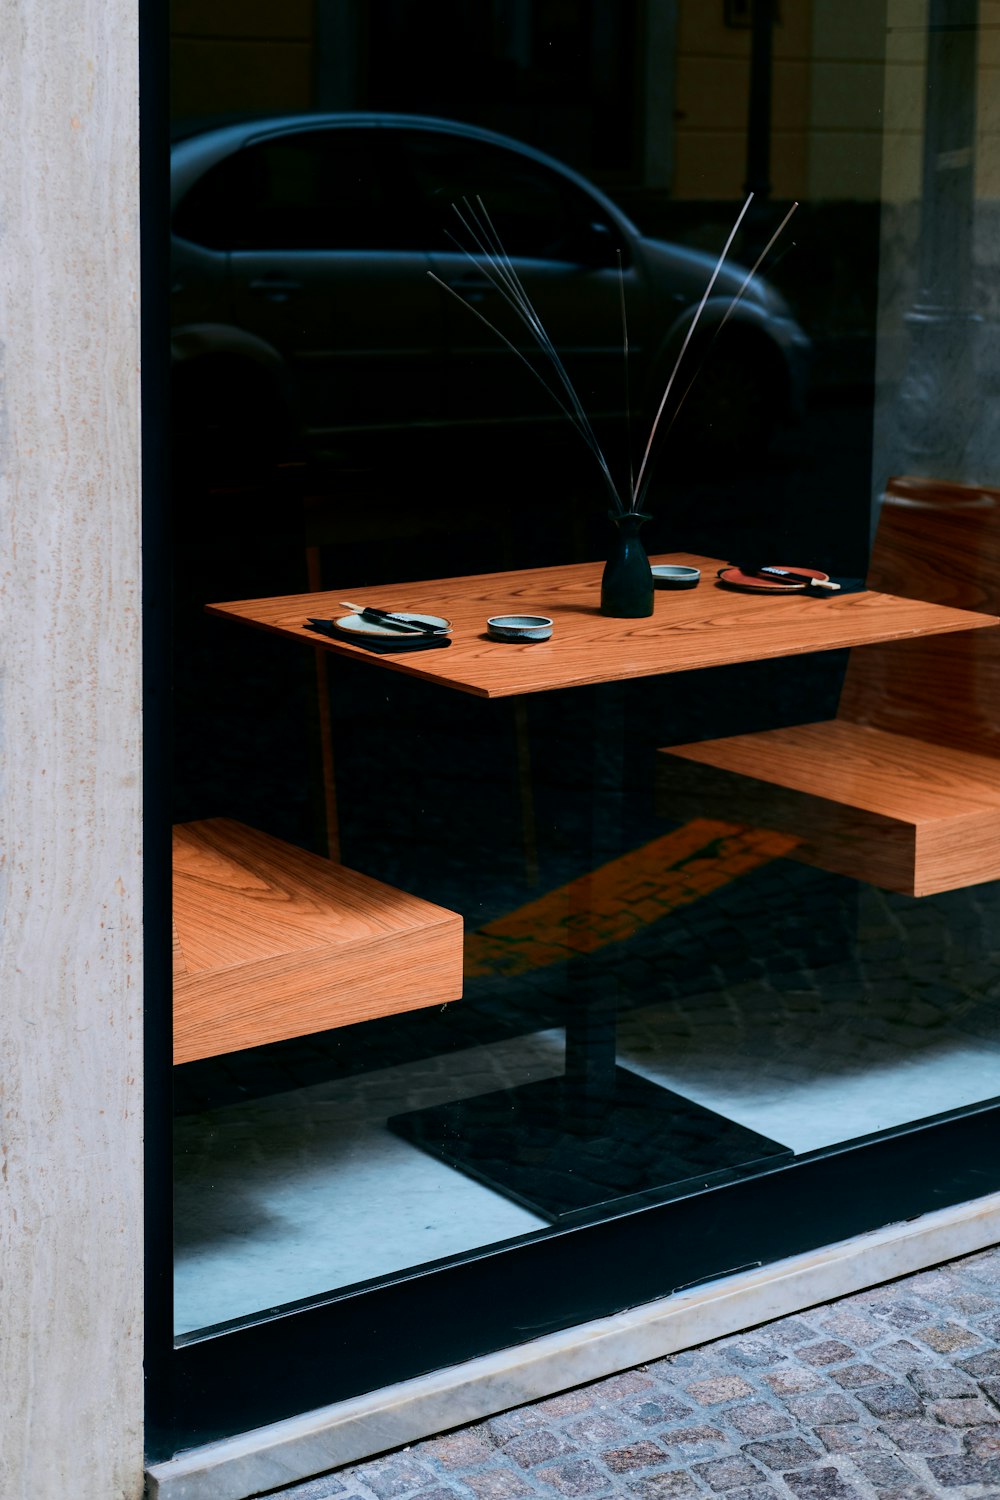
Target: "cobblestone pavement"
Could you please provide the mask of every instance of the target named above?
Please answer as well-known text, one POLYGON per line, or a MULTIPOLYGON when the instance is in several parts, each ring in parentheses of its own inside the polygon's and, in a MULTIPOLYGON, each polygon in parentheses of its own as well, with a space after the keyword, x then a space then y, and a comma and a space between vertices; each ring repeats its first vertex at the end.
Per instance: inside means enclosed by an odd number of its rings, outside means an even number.
POLYGON ((913 1500, 1000 1496, 1000 1247, 616 1375, 278 1492, 281 1500, 510 1500, 624 1497, 646 1500, 913 1500))

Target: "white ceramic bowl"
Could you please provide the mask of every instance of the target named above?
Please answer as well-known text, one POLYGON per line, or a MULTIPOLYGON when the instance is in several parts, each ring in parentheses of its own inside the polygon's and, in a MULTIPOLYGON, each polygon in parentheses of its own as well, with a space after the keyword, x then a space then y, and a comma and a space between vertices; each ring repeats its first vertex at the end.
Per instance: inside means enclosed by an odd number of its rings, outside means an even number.
POLYGON ((696 586, 699 582, 702 575, 699 568, 682 565, 653 565, 651 569, 656 587, 669 588, 690 588, 696 586))
POLYGON ((552 635, 553 623, 551 618, 538 615, 502 615, 489 618, 487 622, 488 633, 495 639, 515 642, 547 640, 552 635))

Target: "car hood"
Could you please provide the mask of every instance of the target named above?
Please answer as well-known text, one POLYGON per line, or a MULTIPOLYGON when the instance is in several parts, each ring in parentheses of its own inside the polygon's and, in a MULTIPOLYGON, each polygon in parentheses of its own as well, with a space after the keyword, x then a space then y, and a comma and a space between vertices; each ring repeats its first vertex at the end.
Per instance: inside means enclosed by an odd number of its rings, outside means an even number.
MULTIPOLYGON (((717 257, 704 252, 657 239, 640 237, 637 248, 649 274, 655 279, 669 285, 684 295, 684 300, 696 304, 704 294, 717 264, 717 257)), ((713 297, 729 300, 736 296, 749 272, 749 266, 727 259, 719 270, 712 292, 713 297)), ((743 293, 742 300, 769 311, 786 310, 779 295, 759 273, 752 278, 743 293)))

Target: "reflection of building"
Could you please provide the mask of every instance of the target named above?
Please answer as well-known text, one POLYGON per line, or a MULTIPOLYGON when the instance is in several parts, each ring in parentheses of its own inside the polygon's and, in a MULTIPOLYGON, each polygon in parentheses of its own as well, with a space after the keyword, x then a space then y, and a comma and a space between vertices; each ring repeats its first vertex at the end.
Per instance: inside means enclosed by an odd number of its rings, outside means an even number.
MULTIPOLYGON (((499 0, 493 6, 437 3, 429 26, 426 6, 410 0, 321 0, 316 9, 305 0, 293 0, 276 11, 232 5, 229 0, 174 0, 172 15, 173 105, 175 116, 192 117, 250 109, 387 108, 449 114, 515 135, 559 156, 607 185, 621 184, 690 199, 738 198, 744 182, 751 34, 741 10, 689 0, 597 0, 555 4, 548 0, 499 0)), ((875 199, 879 182, 884 21, 880 2, 865 7, 863 17, 833 0, 785 0, 774 25, 771 166, 775 197, 875 199)))

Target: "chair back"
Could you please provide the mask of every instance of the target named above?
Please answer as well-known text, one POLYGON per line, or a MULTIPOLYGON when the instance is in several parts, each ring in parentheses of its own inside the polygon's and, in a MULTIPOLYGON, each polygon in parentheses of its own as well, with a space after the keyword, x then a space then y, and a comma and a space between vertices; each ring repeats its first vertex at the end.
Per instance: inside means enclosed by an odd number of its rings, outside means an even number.
MULTIPOLYGON (((1000 631, 998 627, 853 650, 838 710, 838 717, 927 741, 1000 756, 1000 631)), ((868 574, 869 589, 992 614, 1000 614, 1000 489, 902 476, 889 481, 883 501, 868 574)))

